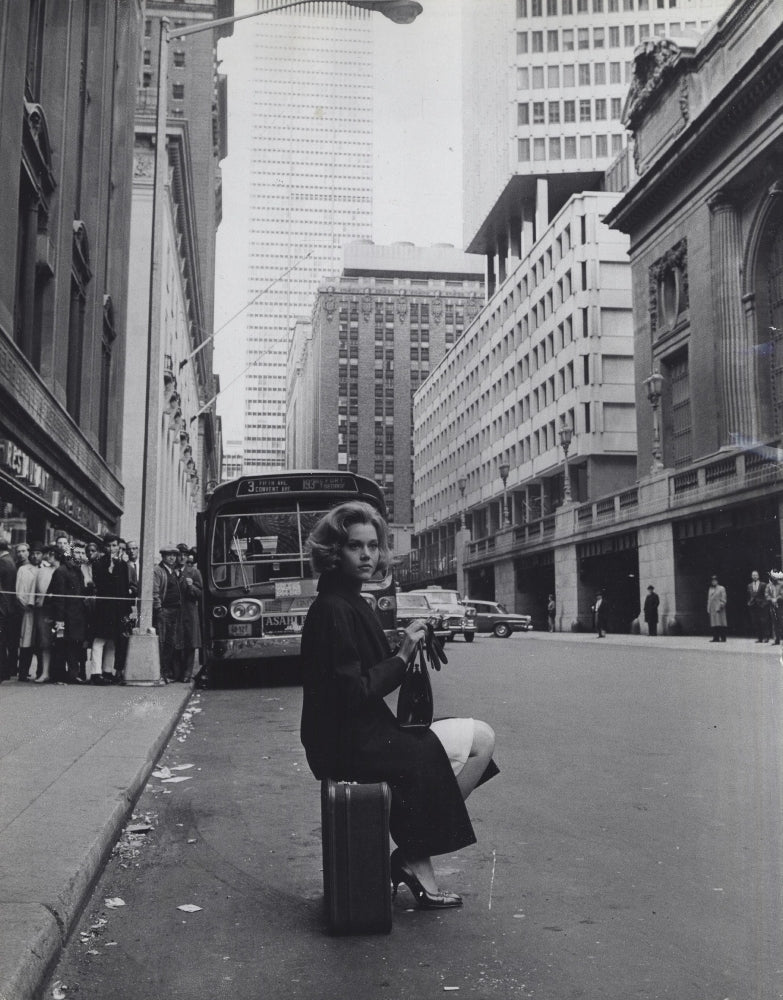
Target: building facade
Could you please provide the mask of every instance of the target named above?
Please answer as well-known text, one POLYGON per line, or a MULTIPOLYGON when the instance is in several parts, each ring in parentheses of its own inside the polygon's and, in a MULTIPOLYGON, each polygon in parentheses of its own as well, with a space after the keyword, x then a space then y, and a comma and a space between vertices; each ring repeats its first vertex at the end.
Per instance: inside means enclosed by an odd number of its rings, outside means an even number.
MULTIPOLYGON (((252 122, 250 161, 248 309, 246 315, 246 347, 244 471, 265 472, 285 468, 287 359, 291 332, 298 317, 309 316, 321 276, 338 272, 343 243, 371 236, 373 152, 373 74, 370 12, 336 4, 315 4, 300 11, 273 13, 248 21, 246 29, 253 37, 253 76, 250 87, 248 117, 252 122)), ((274 0, 258 0, 259 9, 278 6, 274 0)))
POLYGON ((634 48, 649 38, 684 35, 696 38, 726 6, 727 0, 500 0, 489 5, 463 0, 464 178, 465 244, 468 251, 487 255, 487 289, 490 296, 542 233, 573 192, 602 188, 604 172, 625 145, 625 128, 620 117, 631 78, 634 48))
POLYGON ((754 568, 764 574, 781 566, 783 381, 783 30, 776 3, 733 3, 698 45, 688 46, 674 40, 659 40, 637 50, 634 75, 625 110, 639 178, 606 220, 631 236, 640 483, 646 483, 652 506, 637 528, 641 577, 657 585, 667 626, 693 631, 706 629, 706 590, 714 573, 727 588, 729 630, 750 633, 744 590, 754 568), (651 407, 645 387, 652 372, 660 374, 660 397, 651 407))
POLYGON ((636 467, 632 309, 627 239, 608 229, 601 219, 619 200, 615 194, 588 192, 571 198, 451 351, 441 360, 414 399, 414 521, 417 543, 415 570, 432 580, 455 580, 473 597, 503 600, 525 613, 540 614, 555 586, 554 553, 555 511, 584 503, 633 481, 636 467), (561 434, 564 424, 573 432, 566 466, 561 434), (533 562, 523 560, 523 553, 536 552, 533 562))
POLYGON ((123 384, 127 352, 126 325, 133 149, 133 118, 143 23, 142 0, 108 4, 77 0, 67 4, 38 0, 23 4, 5 0, 0 5, 0 121, 0 168, 5 193, 0 208, 3 235, 0 272, 0 531, 14 541, 47 538, 57 526, 82 537, 97 536, 118 524, 124 503, 121 470, 123 384))
POLYGON ((483 303, 483 260, 448 246, 418 247, 408 243, 378 246, 367 240, 345 246, 342 274, 320 285, 310 324, 298 324, 292 341, 291 366, 300 372, 291 382, 289 433, 290 467, 337 468, 372 477, 385 491, 390 519, 402 536, 412 523, 412 394, 453 347, 483 303))
POLYGON ((233 0, 201 0, 187 4, 160 1, 147 4, 137 104, 134 170, 132 247, 130 259, 131 305, 128 328, 135 364, 126 370, 123 468, 127 485, 123 533, 139 538, 142 522, 154 526, 154 546, 169 539, 195 541, 195 514, 203 508, 207 485, 220 480, 221 448, 214 402, 218 383, 211 366, 216 229, 221 219, 220 161, 226 152, 226 82, 216 65, 216 40, 231 28, 207 30, 177 39, 176 31, 233 14, 233 0), (153 253, 154 207, 156 196, 155 148, 159 95, 165 103, 166 164, 158 197, 161 208, 153 253), (146 491, 143 471, 145 447, 153 447, 158 455, 154 487, 146 491), (155 383, 148 412, 137 401, 146 398, 150 343, 154 352, 155 383), (160 68, 161 17, 168 18, 167 66, 160 68), (145 428, 147 419, 156 421, 157 433, 149 442, 145 428), (154 512, 149 509, 154 494, 154 512))

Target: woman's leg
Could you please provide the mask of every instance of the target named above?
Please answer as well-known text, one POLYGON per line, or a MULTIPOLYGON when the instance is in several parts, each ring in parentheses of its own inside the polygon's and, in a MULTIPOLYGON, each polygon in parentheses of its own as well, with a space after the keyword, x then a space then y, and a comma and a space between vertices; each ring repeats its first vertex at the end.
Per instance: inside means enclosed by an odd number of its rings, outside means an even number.
POLYGON ((482 721, 474 720, 474 728, 473 741, 468 758, 458 775, 456 779, 464 800, 467 799, 478 783, 487 767, 493 754, 495 745, 495 734, 491 727, 482 721))

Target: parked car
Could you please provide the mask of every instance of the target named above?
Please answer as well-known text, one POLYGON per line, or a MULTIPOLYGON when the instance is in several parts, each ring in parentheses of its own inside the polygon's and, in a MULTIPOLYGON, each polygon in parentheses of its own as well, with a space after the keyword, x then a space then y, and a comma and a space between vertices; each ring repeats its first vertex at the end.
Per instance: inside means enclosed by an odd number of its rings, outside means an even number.
POLYGON ((492 633, 499 638, 505 638, 515 631, 528 631, 534 629, 531 615, 511 613, 507 612, 503 605, 496 602, 466 598, 463 603, 474 608, 476 613, 476 619, 477 631, 481 633, 492 633))
POLYGON ((441 617, 431 605, 429 600, 424 594, 406 593, 397 593, 396 598, 396 628, 403 629, 416 619, 425 619, 432 620, 435 625, 435 634, 441 638, 448 638, 450 631, 445 627, 441 617))
POLYGON ((421 590, 408 592, 408 594, 423 595, 428 601, 434 612, 443 618, 444 626, 448 631, 450 640, 454 638, 456 634, 461 634, 466 642, 472 642, 476 633, 475 610, 470 606, 466 606, 460 603, 459 591, 442 588, 431 587, 421 590))

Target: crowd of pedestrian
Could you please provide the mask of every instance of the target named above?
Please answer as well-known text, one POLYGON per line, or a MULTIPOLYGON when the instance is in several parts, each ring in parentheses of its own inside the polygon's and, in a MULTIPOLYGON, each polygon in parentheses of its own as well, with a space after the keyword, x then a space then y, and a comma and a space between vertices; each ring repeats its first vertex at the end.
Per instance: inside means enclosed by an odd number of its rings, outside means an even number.
MULTIPOLYGON (((139 548, 135 542, 110 533, 103 536, 101 544, 80 540, 60 531, 51 543, 23 542, 11 547, 8 541, 0 538, 0 682, 14 677, 21 682, 106 685, 124 682, 129 639, 139 620, 139 548)), ((193 681, 197 651, 201 644, 200 616, 202 581, 196 562, 196 550, 184 543, 163 547, 161 565, 154 568, 152 625, 158 629, 162 676, 165 681, 193 681)))

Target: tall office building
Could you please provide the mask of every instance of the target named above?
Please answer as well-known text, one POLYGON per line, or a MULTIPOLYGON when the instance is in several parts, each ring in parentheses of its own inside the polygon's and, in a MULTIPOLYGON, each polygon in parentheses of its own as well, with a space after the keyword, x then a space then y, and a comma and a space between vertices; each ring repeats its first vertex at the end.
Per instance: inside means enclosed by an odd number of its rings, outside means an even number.
MULTIPOLYGON (((323 276, 339 271, 343 243, 371 236, 372 214, 373 93, 371 20, 368 12, 338 4, 314 4, 299 11, 273 13, 248 22, 254 32, 250 169, 248 299, 258 297, 247 313, 247 364, 244 439, 244 471, 248 473, 282 469, 285 463, 286 364, 289 340, 297 317, 310 314, 316 289, 323 276)), ((275 7, 273 0, 259 0, 259 7, 275 7)))
POLYGON ((632 74, 634 51, 641 44, 656 37, 698 36, 723 11, 728 0, 500 0, 491 4, 463 0, 463 57, 464 119, 463 170, 466 250, 487 256, 488 296, 530 248, 573 193, 601 188, 604 173, 626 143, 621 115, 632 74))

